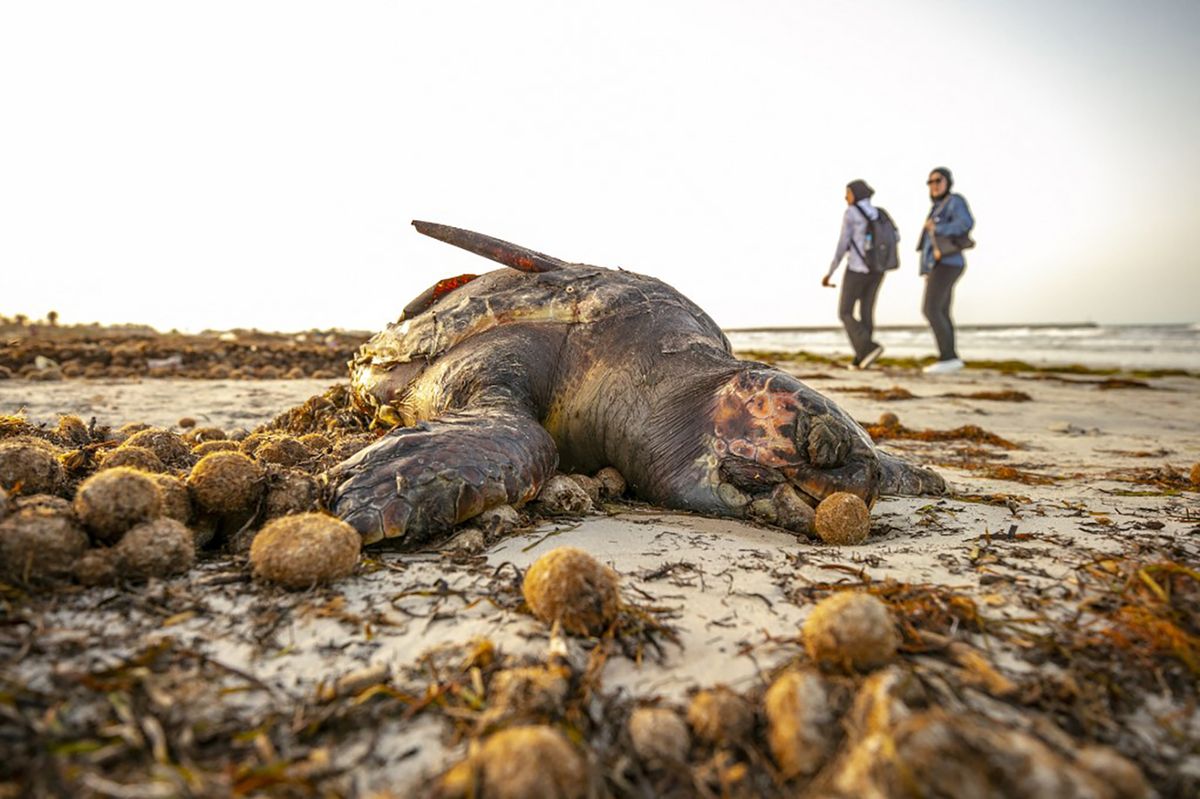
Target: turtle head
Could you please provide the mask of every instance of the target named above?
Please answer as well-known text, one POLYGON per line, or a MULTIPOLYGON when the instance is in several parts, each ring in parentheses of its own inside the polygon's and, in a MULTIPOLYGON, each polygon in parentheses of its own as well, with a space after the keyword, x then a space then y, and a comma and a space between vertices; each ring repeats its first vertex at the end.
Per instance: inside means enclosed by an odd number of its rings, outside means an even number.
POLYGON ((718 390, 713 409, 713 451, 717 462, 718 496, 728 504, 749 503, 768 494, 778 498, 781 491, 797 496, 812 507, 834 492, 849 492, 859 496, 870 506, 879 494, 881 470, 879 457, 867 433, 837 405, 788 374, 768 367, 755 365, 738 372, 718 390))

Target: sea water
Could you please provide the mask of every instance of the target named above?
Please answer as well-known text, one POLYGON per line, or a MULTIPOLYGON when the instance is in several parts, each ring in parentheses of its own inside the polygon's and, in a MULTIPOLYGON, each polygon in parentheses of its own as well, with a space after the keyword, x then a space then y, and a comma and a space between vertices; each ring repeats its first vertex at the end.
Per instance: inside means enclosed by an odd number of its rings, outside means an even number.
MULTIPOLYGON (((1200 373, 1200 323, 1151 325, 1110 325, 1088 324, 1008 326, 961 326, 957 328, 957 350, 963 360, 1019 360, 1036 365, 1080 365, 1097 368, 1146 369, 1180 369, 1200 373)), ((726 331, 735 351, 806 351, 827 356, 849 356, 852 350, 842 328, 817 328, 742 329, 726 331)), ((936 355, 935 341, 928 327, 877 327, 874 339, 885 347, 885 356, 922 358, 936 355)))

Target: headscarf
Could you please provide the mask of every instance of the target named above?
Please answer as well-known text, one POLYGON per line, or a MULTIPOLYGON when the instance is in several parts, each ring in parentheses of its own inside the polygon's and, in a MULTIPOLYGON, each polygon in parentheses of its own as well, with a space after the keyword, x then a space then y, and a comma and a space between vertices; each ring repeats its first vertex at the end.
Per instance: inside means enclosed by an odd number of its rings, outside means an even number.
POLYGON ((932 198, 935 202, 948 195, 953 185, 953 177, 950 169, 942 166, 938 166, 930 170, 930 174, 941 174, 945 179, 946 183, 944 193, 932 198))
POLYGON ((855 202, 871 197, 875 192, 864 180, 856 179, 848 183, 846 187, 850 190, 855 202))

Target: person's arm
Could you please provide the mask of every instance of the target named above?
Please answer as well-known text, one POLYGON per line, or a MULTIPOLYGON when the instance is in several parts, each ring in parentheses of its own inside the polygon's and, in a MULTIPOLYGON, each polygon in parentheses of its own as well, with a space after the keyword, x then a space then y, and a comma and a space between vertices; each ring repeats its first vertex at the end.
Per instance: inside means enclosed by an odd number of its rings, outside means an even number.
POLYGON ((936 235, 940 237, 955 236, 966 234, 973 228, 974 221, 965 199, 958 195, 951 195, 946 207, 939 216, 939 220, 935 226, 936 235))
POLYGON ((850 248, 853 234, 852 219, 853 209, 848 207, 844 215, 838 243, 835 253, 827 273, 822 281, 822 285, 830 285, 829 281, 837 270, 850 248))

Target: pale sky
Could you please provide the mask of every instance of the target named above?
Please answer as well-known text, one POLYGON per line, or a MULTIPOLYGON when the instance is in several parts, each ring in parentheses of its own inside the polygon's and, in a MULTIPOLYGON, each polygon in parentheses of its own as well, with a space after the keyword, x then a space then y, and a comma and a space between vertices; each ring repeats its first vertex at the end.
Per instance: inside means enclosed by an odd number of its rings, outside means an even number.
POLYGON ((1200 321, 1200 194, 1200 4, 1192 0, 1026 0, 946 2, 689 1, 323 2, 272 1, 0 2, 0 314, 59 312, 63 322, 141 322, 163 330, 380 328, 438 278, 493 268, 488 262, 416 234, 413 218, 474 229, 568 260, 639 271, 670 282, 726 327, 836 325, 836 292, 818 286, 835 248, 848 180, 866 178, 902 229, 901 269, 885 279, 877 310, 877 324, 922 323, 915 239, 929 205, 924 182, 930 167, 948 165, 978 222, 954 308, 958 323, 1057 322, 1139 323, 1200 321))

